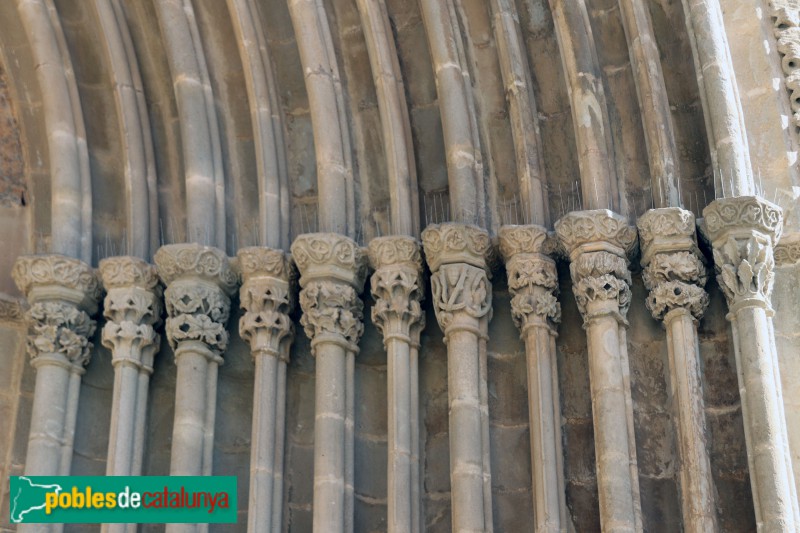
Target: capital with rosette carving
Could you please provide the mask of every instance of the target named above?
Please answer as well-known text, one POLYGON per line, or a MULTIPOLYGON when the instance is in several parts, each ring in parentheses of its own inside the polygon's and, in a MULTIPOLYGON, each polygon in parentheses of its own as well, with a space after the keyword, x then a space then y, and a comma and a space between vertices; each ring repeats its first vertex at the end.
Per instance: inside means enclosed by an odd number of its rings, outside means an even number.
POLYGON ((143 260, 133 257, 124 256, 103 259, 99 265, 99 274, 106 291, 104 306, 104 315, 107 320, 102 333, 102 344, 112 350, 113 365, 128 363, 138 367, 146 366, 151 367, 153 358, 160 345, 160 337, 155 331, 155 327, 160 323, 162 308, 161 302, 162 292, 156 268, 143 260))
POLYGON ((780 207, 762 198, 753 196, 742 196, 715 200, 703 210, 704 218, 700 226, 701 232, 712 244, 717 280, 725 295, 732 312, 741 307, 754 306, 769 308, 774 276, 775 263, 773 251, 782 233, 782 211, 780 207))
POLYGON ((351 238, 333 233, 311 233, 298 236, 291 246, 292 257, 300 273, 300 304, 303 311, 301 322, 307 335, 311 340, 312 352, 320 342, 332 342, 344 346, 348 351, 357 352, 360 338, 363 332, 363 303, 359 297, 366 277, 367 259, 362 249, 351 238))
POLYGON ((631 277, 628 267, 628 261, 636 253, 638 242, 636 229, 630 226, 625 218, 608 210, 601 209, 569 213, 555 223, 555 231, 563 247, 571 260, 570 269, 574 292, 579 309, 585 321, 591 320, 594 316, 611 314, 624 324, 631 298, 631 277))
POLYGON ((704 288, 707 278, 707 269, 702 255, 697 247, 694 215, 689 211, 675 207, 650 210, 637 220, 642 251, 643 281, 649 292, 646 305, 655 319, 662 321, 669 312, 678 309, 684 309, 698 319, 702 316, 709 303, 709 298, 704 288))
POLYGON ((491 319, 492 311, 492 293, 488 265, 492 262, 493 251, 488 233, 479 227, 465 224, 445 223, 428 226, 421 234, 427 262, 432 272, 431 280, 433 305, 437 319, 446 337, 457 329, 466 329, 482 335, 475 322, 484 318, 491 319))
POLYGON ((369 245, 369 259, 375 271, 371 278, 371 291, 376 303, 372 309, 372 320, 383 334, 385 342, 394 337, 399 337, 408 342, 412 342, 412 332, 423 319, 420 302, 424 293, 420 283, 422 272, 422 260, 419 245, 415 239, 405 236, 390 236, 373 239, 369 245))
POLYGON ((506 264, 509 289, 513 296, 511 302, 512 316, 517 326, 523 334, 531 326, 547 326, 552 330, 554 325, 560 321, 561 309, 556 296, 558 291, 558 279, 555 262, 550 256, 554 249, 553 241, 545 228, 537 225, 513 225, 501 227, 499 233, 500 252, 506 264))
POLYGON ((242 280, 240 291, 240 302, 245 311, 239 322, 240 336, 250 344, 253 356, 262 355, 269 355, 279 358, 289 357, 287 348, 293 336, 294 330, 289 314, 293 307, 293 289, 296 277, 294 269, 286 254, 281 250, 264 247, 248 247, 239 250, 237 257, 242 280))
POLYGON ((225 253, 218 249, 194 243, 163 245, 155 254, 154 259, 160 279, 167 287, 164 294, 167 313, 166 332, 172 348, 177 351, 182 343, 200 342, 214 355, 218 357, 224 353, 229 339, 226 329, 230 308, 230 296, 236 289, 238 277, 225 253))
POLYGON ((95 330, 95 322, 90 317, 96 312, 98 301, 102 293, 95 270, 80 260, 56 254, 46 255, 20 256, 13 267, 12 276, 19 289, 24 293, 30 306, 24 315, 29 328, 28 349, 34 366, 46 360, 60 364, 70 364, 81 369, 89 362, 92 345, 89 341, 95 330))

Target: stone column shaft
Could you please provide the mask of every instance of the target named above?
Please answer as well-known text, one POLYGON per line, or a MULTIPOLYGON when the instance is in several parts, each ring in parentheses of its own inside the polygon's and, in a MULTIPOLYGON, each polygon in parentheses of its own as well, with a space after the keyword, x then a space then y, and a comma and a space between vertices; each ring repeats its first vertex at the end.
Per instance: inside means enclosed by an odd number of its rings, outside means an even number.
MULTIPOLYGON (((152 360, 160 344, 160 337, 155 333, 154 326, 160 323, 161 308, 161 290, 155 268, 140 259, 132 257, 115 257, 102 260, 99 267, 101 278, 107 292, 104 308, 104 312, 107 322, 103 330, 103 345, 112 350, 112 363, 115 372, 109 438, 108 457, 106 475, 126 476, 139 474, 143 455, 143 438, 147 405, 147 384, 152 367, 152 360)), ((136 526, 132 524, 103 524, 102 529, 107 532, 135 531, 136 526)))
POLYGON ((438 322, 444 333, 448 351, 448 386, 452 523, 454 531, 492 531, 491 480, 489 461, 488 414, 486 386, 485 347, 481 343, 486 337, 487 325, 491 317, 491 284, 488 278, 487 267, 491 247, 487 232, 474 226, 446 223, 427 227, 422 235, 427 261, 431 271, 432 296, 438 322))
POLYGON ((293 272, 291 265, 283 251, 264 247, 247 247, 237 253, 242 279, 240 294, 241 305, 246 311, 239 323, 241 337, 249 342, 255 367, 248 518, 248 531, 252 533, 280 530, 282 526, 282 479, 285 399, 285 374, 293 332, 290 318, 293 272))
MULTIPOLYGON (((38 476, 69 475, 81 377, 90 359, 92 345, 89 341, 95 330, 95 323, 90 317, 97 309, 101 288, 94 270, 79 260, 55 254, 36 256, 19 256, 12 270, 13 279, 30 304, 25 316, 28 327, 28 350, 36 375, 25 469, 25 475, 38 476)), ((18 530, 22 532, 60 532, 64 527, 60 524, 20 524, 18 530)))
POLYGON ((528 399, 530 423, 532 481, 535 531, 540 532, 558 533, 567 527, 564 489, 562 448, 560 425, 560 403, 554 339, 555 326, 560 319, 560 306, 556 299, 558 284, 555 262, 547 254, 551 252, 554 244, 548 237, 546 229, 535 225, 523 226, 505 226, 500 229, 500 249, 505 260, 512 300, 512 315, 525 343, 528 383, 528 399))
POLYGON ((718 282, 726 297, 730 311, 727 317, 732 323, 736 361, 741 398, 751 484, 758 530, 767 532, 793 531, 800 527, 800 517, 783 412, 780 376, 772 333, 770 302, 774 270, 773 249, 782 232, 782 213, 779 207, 758 197, 739 196, 716 200, 705 208, 701 230, 712 244, 718 282))
POLYGON ((626 532, 642 530, 641 511, 630 393, 629 373, 625 330, 627 323, 625 318, 630 302, 630 273, 628 269, 628 258, 635 250, 637 242, 635 229, 628 226, 624 218, 607 210, 571 212, 555 224, 556 233, 571 259, 570 269, 575 296, 584 321, 587 338, 597 474, 601 524, 604 531, 626 532))
POLYGON ((419 471, 418 455, 419 421, 417 359, 418 340, 423 320, 420 302, 422 291, 419 282, 421 276, 422 262, 418 243, 410 237, 394 236, 373 239, 369 246, 370 261, 375 271, 371 280, 372 293, 376 303, 372 310, 372 320, 383 334, 387 353, 388 411, 388 488, 388 529, 389 533, 419 531, 419 471))
POLYGON ((354 443, 353 438, 354 382, 354 358, 358 350, 358 342, 363 331, 363 304, 358 295, 362 291, 366 270, 366 259, 361 249, 350 238, 331 233, 316 233, 300 235, 292 245, 292 255, 300 273, 300 301, 303 312, 301 322, 310 341, 316 360, 313 531, 321 533, 350 532, 353 527, 353 509, 354 443))
POLYGON ((679 207, 652 209, 640 217, 638 223, 642 252, 643 280, 650 293, 645 303, 655 319, 663 321, 666 331, 669 370, 667 381, 670 393, 674 428, 677 436, 677 448, 680 470, 680 490, 684 531, 698 533, 717 530, 715 491, 708 450, 700 354, 695 320, 701 318, 709 302, 708 296, 703 289, 707 279, 707 270, 696 243, 695 219, 692 213, 679 207))
MULTIPOLYGON (((170 475, 211 475, 216 401, 217 368, 223 362, 222 355, 227 348, 228 334, 226 329, 230 308, 230 296, 236 288, 238 278, 224 252, 215 248, 193 244, 163 245, 154 256, 159 276, 167 288, 164 295, 167 312, 166 333, 174 353, 177 367, 175 407, 170 468, 170 475)), ((206 531, 207 524, 168 524, 165 530, 170 533, 206 531)))

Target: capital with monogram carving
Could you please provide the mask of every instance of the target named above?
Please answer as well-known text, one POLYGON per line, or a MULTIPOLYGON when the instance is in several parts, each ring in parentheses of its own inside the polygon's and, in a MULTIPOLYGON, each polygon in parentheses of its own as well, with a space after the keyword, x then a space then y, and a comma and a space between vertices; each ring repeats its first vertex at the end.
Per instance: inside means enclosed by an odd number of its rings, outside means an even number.
POLYGON ((215 356, 220 357, 227 347, 229 337, 226 329, 230 308, 230 297, 236 289, 238 277, 225 253, 219 249, 194 243, 163 245, 155 254, 154 259, 160 279, 167 287, 164 294, 167 313, 166 332, 173 350, 178 350, 183 343, 200 343, 215 356))
POLYGON ((554 249, 554 244, 546 229, 537 225, 512 225, 501 227, 499 233, 500 252, 506 264, 509 289, 513 295, 511 302, 513 320, 523 334, 530 326, 553 326, 560 321, 561 309, 556 297, 558 290, 558 279, 555 262, 550 256, 554 249))
POLYGON ((700 225, 700 232, 711 242, 718 282, 726 297, 731 311, 748 306, 770 307, 770 299, 774 278, 775 259, 772 252, 782 233, 782 211, 780 207, 762 198, 754 196, 741 196, 715 200, 703 210, 704 217, 700 225))
POLYGON ((16 261, 12 270, 12 276, 17 286, 25 295, 30 306, 24 314, 29 329, 28 350, 34 366, 45 361, 69 363, 77 367, 83 367, 89 362, 92 345, 89 341, 95 330, 95 322, 90 318, 97 310, 97 305, 102 292, 95 270, 80 260, 56 254, 44 255, 20 256, 16 261))
POLYGON ((707 269, 702 255, 697 248, 695 218, 691 212, 676 207, 649 210, 637 220, 642 251, 643 281, 650 294, 645 303, 655 319, 662 320, 666 314, 675 309, 685 309, 699 320, 709 303, 709 297, 703 288, 707 280, 707 269))
POLYGON ((363 332, 363 303, 358 295, 363 289, 367 267, 367 259, 361 247, 348 237, 333 233, 311 233, 298 236, 291 246, 292 257, 300 273, 300 304, 303 311, 301 322, 307 335, 311 340, 312 352, 320 342, 336 343, 353 352, 358 352, 358 342, 363 332))
POLYGON ((638 245, 637 233, 634 227, 629 226, 625 218, 609 210, 601 209, 568 213, 555 223, 555 231, 561 244, 571 260, 570 269, 574 292, 579 309, 585 321, 600 315, 613 315, 623 324, 631 301, 631 277, 628 268, 628 260, 635 255, 638 245))
POLYGON ((465 224, 445 223, 428 226, 421 234, 427 262, 432 272, 431 280, 433 304, 437 319, 446 336, 457 329, 466 329, 481 334, 477 321, 485 318, 490 321, 492 313, 492 292, 488 274, 493 252, 491 243, 488 233, 479 227, 465 224))
POLYGON ((253 357, 263 354, 281 358, 288 357, 288 347, 295 332, 289 314, 293 307, 293 297, 296 278, 294 267, 288 257, 283 251, 266 247, 248 247, 239 250, 237 255, 242 284, 239 292, 241 304, 246 311, 240 320, 239 327, 242 338, 250 344, 253 357))

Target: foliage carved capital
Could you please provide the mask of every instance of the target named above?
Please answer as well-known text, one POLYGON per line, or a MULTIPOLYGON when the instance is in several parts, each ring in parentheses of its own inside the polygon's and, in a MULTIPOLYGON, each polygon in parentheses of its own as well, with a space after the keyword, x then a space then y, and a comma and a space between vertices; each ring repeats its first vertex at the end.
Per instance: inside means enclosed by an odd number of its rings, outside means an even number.
POLYGON ((627 221, 624 217, 605 209, 598 210, 570 212, 555 223, 555 232, 562 246, 573 262, 583 252, 606 251, 624 257, 632 257, 636 252, 638 242, 636 229, 628 225, 627 221))
POLYGON ((85 263, 77 259, 57 254, 31 255, 18 257, 12 270, 12 276, 17 286, 27 298, 29 303, 33 304, 40 301, 61 300, 72 303, 91 314, 97 311, 97 304, 102 294, 102 288, 95 270, 85 263))
POLYGON ((163 245, 156 253, 154 259, 159 276, 165 285, 169 286, 174 281, 191 277, 216 285, 227 295, 233 294, 238 282, 238 277, 225 253, 217 248, 191 243, 163 245))

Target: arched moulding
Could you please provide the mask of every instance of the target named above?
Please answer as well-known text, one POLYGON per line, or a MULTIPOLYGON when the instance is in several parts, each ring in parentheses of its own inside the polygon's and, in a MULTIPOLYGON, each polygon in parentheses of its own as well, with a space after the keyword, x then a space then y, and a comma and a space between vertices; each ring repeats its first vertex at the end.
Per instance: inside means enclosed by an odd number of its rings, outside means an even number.
POLYGON ((343 90, 327 15, 321 0, 289 0, 289 8, 296 36, 308 94, 317 160, 318 230, 340 233, 354 239, 356 230, 356 211, 350 130, 344 103, 343 90))
POLYGON ((95 0, 92 4, 103 36, 102 40, 107 58, 113 90, 120 135, 122 140, 125 191, 127 196, 126 247, 123 253, 146 259, 150 258, 158 246, 158 212, 154 150, 148 114, 137 59, 124 13, 119 0, 95 0))
POLYGON ((91 180, 84 122, 71 60, 56 9, 51 0, 17 1, 17 11, 20 22, 27 36, 36 69, 37 78, 41 91, 49 157, 51 224, 51 251, 78 258, 90 263, 92 255, 92 205, 91 180))
POLYGON ((470 76, 454 5, 452 0, 422 0, 420 6, 434 68, 444 137, 448 175, 451 220, 458 222, 483 226, 487 223, 484 173, 477 113, 471 89, 470 76))
POLYGON ((179 117, 186 188, 186 220, 187 240, 224 249, 226 240, 225 189, 219 128, 212 89, 205 57, 191 0, 160 0, 155 3, 159 26, 170 68, 179 117))
POLYGON ((370 61, 381 120, 383 140, 389 184, 391 209, 391 233, 414 236, 419 234, 419 201, 417 187, 416 167, 410 122, 404 84, 392 31, 384 0, 358 0, 357 5, 361 20, 370 61))
POLYGON ((264 246, 287 249, 289 245, 289 227, 288 198, 288 180, 286 150, 284 135, 283 113, 280 107, 277 82, 264 28, 258 15, 258 5, 252 0, 228 0, 227 4, 240 52, 248 97, 254 138, 259 198, 258 207, 258 233, 264 246))

